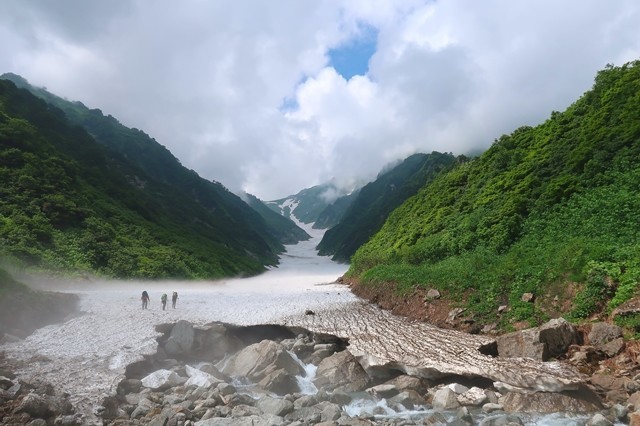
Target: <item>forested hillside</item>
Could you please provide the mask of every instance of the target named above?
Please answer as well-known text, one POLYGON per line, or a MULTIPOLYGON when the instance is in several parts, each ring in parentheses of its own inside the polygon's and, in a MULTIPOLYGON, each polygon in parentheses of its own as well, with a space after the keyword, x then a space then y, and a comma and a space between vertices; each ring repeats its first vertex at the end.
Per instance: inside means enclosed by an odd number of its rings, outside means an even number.
MULTIPOLYGON (((184 196, 217 215, 224 215, 233 224, 235 231, 241 234, 246 232, 258 234, 270 247, 272 251, 279 253, 284 250, 283 243, 291 244, 291 239, 298 235, 305 239, 304 234, 292 233, 283 240, 278 239, 273 231, 265 221, 263 215, 259 215, 254 209, 250 208, 237 196, 228 191, 221 183, 209 181, 201 177, 195 171, 185 168, 169 150, 141 130, 126 127, 109 115, 105 116, 99 109, 90 109, 79 102, 71 102, 54 95, 43 89, 32 86, 21 77, 14 74, 5 74, 1 77, 12 81, 19 87, 25 88, 37 96, 63 110, 71 123, 82 126, 99 143, 119 153, 149 176, 182 192, 184 196)), ((238 235, 234 237, 246 241, 247 236, 238 235)))
POLYGON ((391 212, 441 172, 452 167, 456 160, 453 155, 434 152, 430 154, 415 154, 409 157, 390 170, 380 174, 376 180, 364 186, 359 192, 337 225, 328 230, 318 246, 320 255, 332 255, 334 260, 342 262, 347 262, 359 247, 365 243, 380 229, 391 212))
MULTIPOLYGON (((5 80, 0 80, 0 236, 0 255, 23 264, 50 269, 91 271, 110 276, 158 278, 162 277, 207 278, 258 273, 278 261, 276 251, 283 247, 271 237, 269 241, 262 236, 268 232, 264 223, 262 232, 256 231, 256 224, 263 220, 242 201, 219 185, 217 193, 208 190, 205 184, 195 185, 190 192, 151 176, 140 164, 98 143, 83 129, 68 122, 64 112, 5 80), (256 215, 256 222, 249 223, 248 215, 256 215)), ((192 176, 176 173, 167 178, 198 180, 194 171, 188 171, 192 176)), ((148 153, 150 160, 164 158, 148 153)), ((176 171, 165 164, 157 169, 165 168, 176 171)))
POLYGON ((264 220, 267 224, 273 236, 284 244, 294 244, 298 242, 308 240, 310 237, 303 229, 299 227, 290 219, 276 212, 270 208, 261 200, 250 194, 244 194, 245 200, 249 206, 253 208, 264 220))
POLYGON ((552 315, 563 313, 573 319, 586 318, 598 311, 608 312, 637 293, 640 280, 640 94, 640 60, 620 67, 609 66, 597 74, 594 86, 564 112, 553 112, 548 120, 535 127, 523 127, 501 137, 481 156, 439 176, 392 213, 380 231, 353 256, 349 276, 363 287, 394 288, 396 293, 410 295, 417 289, 436 288, 448 300, 463 307, 479 322, 493 320, 500 305, 508 305, 508 311, 501 316, 502 326, 508 329, 514 321, 540 322, 552 315), (522 301, 521 296, 529 291, 535 295, 535 303, 522 301))

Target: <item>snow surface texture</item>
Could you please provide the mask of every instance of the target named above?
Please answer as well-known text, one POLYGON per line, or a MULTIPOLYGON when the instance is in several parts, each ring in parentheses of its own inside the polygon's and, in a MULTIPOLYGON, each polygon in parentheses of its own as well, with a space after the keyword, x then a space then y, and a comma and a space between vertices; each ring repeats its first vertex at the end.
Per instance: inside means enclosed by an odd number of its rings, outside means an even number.
POLYGON ((82 314, 63 323, 39 329, 23 341, 4 345, 0 348, 9 357, 28 361, 25 368, 17 372, 23 378, 37 377, 72 395, 72 401, 79 411, 89 414, 101 403, 103 397, 113 393, 128 364, 141 359, 143 354, 154 354, 157 347, 155 325, 185 320, 198 324, 220 321, 242 325, 271 323, 279 324, 283 318, 301 314, 308 310, 336 308, 358 301, 346 286, 333 284, 337 278, 346 272, 347 266, 334 263, 327 257, 318 257, 315 249, 324 231, 301 225, 313 237, 308 241, 287 247, 287 252, 281 258, 281 265, 257 277, 204 282, 168 281, 159 282, 139 281, 103 281, 89 280, 63 283, 48 281, 35 282, 35 287, 79 294, 82 314), (174 290, 180 295, 175 310, 171 308, 171 299, 163 312, 160 299, 163 292, 170 297, 174 290), (148 310, 142 310, 140 297, 143 290, 147 290, 151 298, 148 310))

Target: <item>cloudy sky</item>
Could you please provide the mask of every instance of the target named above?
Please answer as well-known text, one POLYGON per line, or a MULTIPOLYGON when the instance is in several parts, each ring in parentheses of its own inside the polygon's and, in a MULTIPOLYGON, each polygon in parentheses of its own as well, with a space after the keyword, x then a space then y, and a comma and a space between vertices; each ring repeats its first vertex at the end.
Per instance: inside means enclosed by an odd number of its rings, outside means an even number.
POLYGON ((172 151, 184 165, 234 191, 245 190, 265 200, 277 199, 333 178, 342 183, 372 179, 384 165, 415 152, 439 151, 460 154, 487 148, 494 139, 522 125, 535 125, 545 120, 552 110, 563 110, 592 86, 595 73, 609 63, 617 65, 640 58, 640 2, 633 0, 539 0, 535 1, 389 0, 155 0, 88 1, 84 0, 1 0, 0 9, 0 72, 14 72, 66 99, 77 100, 118 118, 123 124, 143 130, 172 151))

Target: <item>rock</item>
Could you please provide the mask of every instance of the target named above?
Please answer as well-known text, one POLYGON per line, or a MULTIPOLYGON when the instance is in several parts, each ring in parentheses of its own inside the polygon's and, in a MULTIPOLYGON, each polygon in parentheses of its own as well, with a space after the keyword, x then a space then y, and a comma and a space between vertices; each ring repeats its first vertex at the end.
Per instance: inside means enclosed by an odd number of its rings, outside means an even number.
POLYGON ((633 394, 628 397, 627 403, 632 406, 634 411, 640 411, 640 392, 634 392, 633 394))
POLYGON ((233 394, 237 392, 237 390, 233 385, 226 383, 220 383, 217 387, 218 390, 222 396, 225 396, 233 394))
POLYGON ((142 386, 155 390, 163 390, 180 385, 186 382, 186 379, 179 376, 175 372, 168 370, 158 370, 148 375, 141 380, 142 386))
POLYGON ((258 416, 262 414, 261 410, 259 408, 247 405, 238 405, 232 408, 231 417, 236 418, 252 416, 258 416))
POLYGON ((496 411, 503 411, 504 409, 503 405, 502 404, 494 403, 487 403, 482 406, 482 410, 485 412, 490 413, 496 411))
POLYGON ((505 412, 523 412, 550 413, 568 411, 579 413, 592 413, 601 410, 603 407, 597 395, 585 388, 579 391, 559 393, 542 392, 538 392, 526 394, 514 392, 508 392, 502 400, 505 412))
POLYGON ((487 400, 487 396, 484 390, 478 387, 472 387, 465 392, 458 395, 457 400, 461 405, 466 406, 479 406, 483 404, 487 400))
POLYGON ((430 425, 434 426, 439 425, 445 425, 447 424, 447 420, 441 413, 435 412, 437 413, 432 413, 425 416, 422 422, 423 425, 430 425))
POLYGON ((435 392, 432 402, 433 408, 440 411, 454 409, 460 407, 460 405, 457 400, 457 394, 452 390, 448 387, 443 387, 435 392))
POLYGON ((276 416, 283 417, 293 411, 294 407, 292 402, 282 398, 273 398, 266 396, 258 400, 257 406, 262 412, 276 416))
POLYGON ((629 412, 628 408, 620 404, 616 404, 612 407, 611 408, 611 412, 615 419, 619 419, 618 420, 626 423, 627 417, 629 412))
POLYGON ((524 293, 521 297, 521 301, 526 303, 530 303, 534 302, 535 298, 534 294, 532 293, 524 293))
POLYGON ((498 314, 502 314, 503 313, 507 310, 508 306, 506 305, 500 305, 497 310, 498 314))
POLYGON ((619 337, 610 341, 605 344, 601 345, 600 348, 608 357, 613 357, 619 354, 623 349, 625 345, 623 338, 619 337))
POLYGON ((630 414, 629 415, 629 426, 640 426, 640 412, 635 412, 630 414))
POLYGON ((135 393, 139 392, 142 386, 141 380, 135 379, 124 379, 118 383, 116 393, 119 395, 125 395, 131 393, 135 393))
POLYGON ((155 408, 155 403, 150 400, 146 398, 142 398, 132 413, 130 417, 133 419, 140 417, 146 416, 149 412, 155 408))
POLYGON ((209 374, 196 368, 186 365, 185 368, 189 379, 186 381, 185 386, 189 386, 193 385, 195 386, 208 388, 212 386, 217 386, 221 381, 209 374))
POLYGON ((389 398, 394 396, 400 393, 400 392, 396 386, 392 384, 384 384, 378 385, 365 390, 370 394, 376 396, 379 398, 389 398))
POLYGON ((336 404, 332 403, 328 401, 323 401, 316 406, 321 410, 320 416, 322 422, 331 422, 339 419, 342 414, 342 410, 340 406, 336 404))
POLYGON ((259 381, 257 385, 268 391, 279 395, 283 395, 299 391, 299 386, 296 377, 290 374, 284 369, 278 369, 268 374, 259 381))
POLYGON ((397 404, 401 404, 405 409, 414 409, 415 406, 422 406, 426 404, 425 400, 418 392, 411 390, 406 390, 388 399, 387 401, 389 406, 397 406, 397 404))
POLYGON ((592 418, 587 421, 586 426, 613 426, 613 422, 609 421, 605 416, 600 413, 596 413, 592 418))
POLYGON ((169 338, 164 344, 164 349, 168 355, 180 355, 189 354, 193 346, 195 333, 193 326, 190 322, 184 320, 180 320, 172 328, 169 338))
POLYGON ((316 377, 314 381, 315 386, 330 391, 339 390, 355 392, 365 389, 370 381, 369 377, 363 368, 352 354, 348 350, 344 350, 324 359, 320 363, 316 371, 316 377))
POLYGON ((616 325, 602 322, 598 322, 591 325, 591 329, 587 335, 588 343, 594 346, 600 346, 605 344, 617 338, 622 337, 622 328, 616 325))
POLYGON ((449 313, 446 322, 450 324, 454 324, 457 317, 461 315, 465 310, 464 308, 453 308, 449 313))
POLYGON ((523 421, 518 417, 514 415, 509 415, 505 414, 503 415, 496 415, 487 417, 481 420, 479 423, 480 426, 503 426, 520 425, 524 425, 523 421))
POLYGON ((467 407, 460 407, 456 412, 456 418, 462 421, 464 424, 473 425, 474 423, 473 419, 467 407))
POLYGON ((425 380, 418 377, 407 375, 401 375, 383 383, 386 385, 391 385, 395 387, 399 392, 406 390, 412 390, 422 394, 426 393, 428 386, 425 380))
POLYGON ((315 312, 311 310, 306 310, 305 313, 305 315, 315 315, 315 312))
POLYGON ((17 413, 25 413, 34 418, 47 418, 51 413, 46 399, 39 395, 34 393, 30 393, 25 396, 17 407, 14 412, 17 413))
POLYGON ((569 346, 576 343, 577 339, 577 334, 575 327, 562 318, 550 320, 550 321, 537 328, 533 328, 506 334, 497 338, 498 352, 501 357, 523 357, 530 358, 541 361, 546 361, 552 357, 556 357, 565 353, 569 346))
POLYGON ((285 349, 282 345, 270 340, 265 340, 248 346, 233 355, 223 369, 223 373, 233 376, 243 376, 255 381, 260 381, 268 374, 279 369, 283 369, 289 374, 294 376, 303 374, 304 370, 302 368, 285 349))
POLYGON ((427 290, 426 298, 427 300, 431 300, 440 299, 441 295, 439 291, 436 289, 432 289, 434 288, 427 290))
POLYGON ((217 417, 209 418, 205 420, 201 420, 194 423, 194 426, 274 426, 281 425, 284 423, 282 418, 276 416, 263 414, 259 416, 255 415, 240 418, 224 417, 226 418, 217 417))

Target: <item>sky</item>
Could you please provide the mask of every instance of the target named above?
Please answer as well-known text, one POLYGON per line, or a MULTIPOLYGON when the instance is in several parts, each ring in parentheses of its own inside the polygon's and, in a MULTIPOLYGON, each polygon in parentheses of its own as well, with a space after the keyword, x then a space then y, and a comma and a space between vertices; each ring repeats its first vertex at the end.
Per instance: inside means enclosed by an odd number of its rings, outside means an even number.
POLYGON ((550 0, 526 1, 495 0, 475 1, 449 0, 215 0, 150 1, 140 0, 96 1, 75 0, 1 0, 0 9, 0 73, 13 72, 58 95, 112 115, 125 125, 141 129, 168 148, 184 165, 238 193, 245 190, 264 200, 278 199, 332 179, 344 187, 372 180, 384 166, 418 152, 477 153, 489 147, 494 140, 522 126, 540 124, 555 110, 562 111, 592 87, 596 73, 608 64, 620 65, 640 58, 640 2, 633 0, 550 0))

